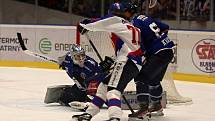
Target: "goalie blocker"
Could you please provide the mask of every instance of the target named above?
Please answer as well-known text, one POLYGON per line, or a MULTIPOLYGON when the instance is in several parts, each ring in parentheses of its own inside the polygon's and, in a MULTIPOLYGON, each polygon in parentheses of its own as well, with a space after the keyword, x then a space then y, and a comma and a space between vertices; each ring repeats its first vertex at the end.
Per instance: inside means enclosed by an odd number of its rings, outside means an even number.
MULTIPOLYGON (((58 85, 56 86, 51 86, 47 88, 47 91, 45 96, 44 103, 48 104, 51 103, 59 103, 62 105, 69 106, 68 104, 71 102, 75 101, 84 102, 82 103, 89 102, 92 100, 87 96, 86 92, 84 93, 79 90, 77 90, 77 86, 73 85, 58 85)), ((126 98, 128 102, 132 108, 133 110, 137 110, 139 106, 137 101, 136 92, 134 91, 125 91, 123 94, 126 98)), ((163 108, 165 108, 167 103, 166 94, 166 92, 163 92, 162 97, 162 101, 161 101, 163 108)), ((129 109, 125 101, 123 99, 122 102, 121 108, 124 110, 129 110, 129 109)), ((80 109, 80 107, 74 107, 73 105, 73 108, 80 109)), ((83 107, 84 110, 87 107, 83 107)))

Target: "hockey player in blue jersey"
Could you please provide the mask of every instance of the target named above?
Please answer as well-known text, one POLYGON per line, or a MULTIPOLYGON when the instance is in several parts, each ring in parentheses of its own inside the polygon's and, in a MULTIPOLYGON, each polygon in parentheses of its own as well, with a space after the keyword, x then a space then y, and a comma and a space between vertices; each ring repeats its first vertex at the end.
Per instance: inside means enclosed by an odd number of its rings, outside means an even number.
MULTIPOLYGON (((107 80, 109 80, 110 74, 107 70, 108 70, 113 63, 114 61, 109 58, 108 63, 107 62, 107 58, 102 62, 98 64, 94 59, 86 55, 84 49, 80 46, 76 44, 72 44, 70 50, 67 54, 63 56, 58 58, 58 60, 60 67, 64 69, 70 78, 74 80, 75 84, 72 86, 67 86, 62 88, 63 90, 57 102, 63 105, 69 106, 69 103, 73 101, 78 101, 82 102, 91 101, 91 99, 86 95, 94 95, 96 92, 97 85, 102 81, 107 80), (89 85, 93 84, 91 83, 95 83, 92 85, 96 86, 94 90, 87 90, 89 89, 89 85), (94 92, 88 92, 90 91, 96 91, 94 92)), ((53 94, 48 94, 51 95, 53 94)))
POLYGON ((168 34, 169 26, 166 24, 150 17, 149 16, 141 15, 136 15, 132 20, 133 25, 141 30, 141 39, 140 43, 141 47, 141 50, 144 51, 145 60, 144 64, 143 64, 139 74, 137 75, 136 80, 137 99, 139 103, 140 107, 140 109, 136 112, 128 116, 133 117, 141 117, 148 113, 148 112, 152 112, 162 110, 161 99, 163 90, 160 82, 161 82, 167 69, 168 65, 171 61, 173 57, 173 50, 172 50, 175 46, 175 44, 169 39, 168 34))

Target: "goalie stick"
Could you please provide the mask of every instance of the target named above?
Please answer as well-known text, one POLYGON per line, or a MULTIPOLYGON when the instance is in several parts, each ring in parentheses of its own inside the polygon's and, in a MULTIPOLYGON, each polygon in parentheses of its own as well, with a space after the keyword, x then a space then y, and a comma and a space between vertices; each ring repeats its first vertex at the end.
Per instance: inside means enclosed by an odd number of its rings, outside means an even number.
POLYGON ((49 57, 45 56, 44 55, 29 51, 26 47, 22 38, 22 37, 21 33, 17 33, 18 40, 23 51, 25 53, 31 56, 33 56, 40 59, 48 61, 55 63, 59 64, 58 63, 58 61, 49 57))
MULTIPOLYGON (((42 54, 36 53, 37 52, 33 52, 29 50, 28 50, 24 43, 24 41, 23 41, 21 33, 17 33, 18 40, 22 49, 25 54, 35 57, 40 59, 54 63, 59 64, 58 61, 58 60, 53 59, 42 54)), ((82 86, 81 82, 78 82, 78 80, 74 79, 73 80, 77 86, 81 89, 83 88, 83 84, 82 86)), ((89 76, 89 80, 95 78, 96 78, 101 75, 107 72, 103 72, 101 73, 97 73, 97 74, 90 77, 89 76)))
POLYGON ((94 44, 91 40, 88 34, 89 33, 85 33, 85 35, 90 44, 95 52, 100 61, 104 61, 103 60, 101 56, 96 48, 94 44))
MULTIPOLYGON (((104 61, 103 60, 101 56, 96 48, 94 44, 90 38, 88 34, 88 33, 83 34, 85 35, 93 49, 100 60, 100 61, 104 61)), ((122 97, 128 107, 132 114, 134 113, 134 111, 129 103, 124 95, 122 93, 122 97)))

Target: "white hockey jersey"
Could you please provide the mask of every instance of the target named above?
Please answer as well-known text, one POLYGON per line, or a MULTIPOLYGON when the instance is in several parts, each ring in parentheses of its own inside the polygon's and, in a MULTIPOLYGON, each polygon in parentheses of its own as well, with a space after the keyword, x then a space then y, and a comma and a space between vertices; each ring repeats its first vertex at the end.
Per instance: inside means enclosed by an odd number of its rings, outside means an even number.
POLYGON ((119 38, 115 43, 113 39, 112 38, 112 42, 115 47, 116 53, 116 61, 126 61, 129 53, 132 52, 132 53, 136 51, 140 48, 140 30, 124 19, 123 18, 111 15, 108 15, 102 18, 86 22, 86 21, 81 22, 80 25, 90 31, 102 31, 110 33, 110 36, 115 35, 119 38))

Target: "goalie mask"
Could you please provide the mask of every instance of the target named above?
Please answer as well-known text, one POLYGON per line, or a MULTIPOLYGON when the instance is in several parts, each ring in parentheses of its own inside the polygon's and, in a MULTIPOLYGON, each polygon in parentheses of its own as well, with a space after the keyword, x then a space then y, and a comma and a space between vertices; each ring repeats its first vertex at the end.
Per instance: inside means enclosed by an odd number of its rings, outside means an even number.
POLYGON ((70 48, 70 51, 71 57, 74 63, 75 64, 80 65, 78 66, 82 67, 84 66, 84 62, 86 58, 85 51, 82 47, 76 44, 72 44, 70 48))

